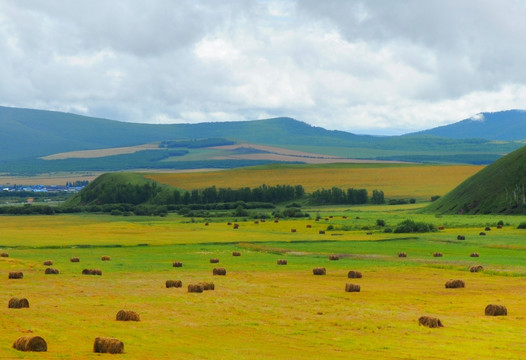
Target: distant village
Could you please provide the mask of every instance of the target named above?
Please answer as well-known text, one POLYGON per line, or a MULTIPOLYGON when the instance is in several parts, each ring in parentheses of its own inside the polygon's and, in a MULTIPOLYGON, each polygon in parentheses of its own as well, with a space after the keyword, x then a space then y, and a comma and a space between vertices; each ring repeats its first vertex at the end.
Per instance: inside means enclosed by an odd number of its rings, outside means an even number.
POLYGON ((77 192, 83 189, 88 183, 88 181, 77 181, 72 183, 68 182, 64 185, 19 185, 15 184, 11 185, 0 185, 0 189, 4 192, 21 192, 44 193, 50 193, 73 192, 77 192))

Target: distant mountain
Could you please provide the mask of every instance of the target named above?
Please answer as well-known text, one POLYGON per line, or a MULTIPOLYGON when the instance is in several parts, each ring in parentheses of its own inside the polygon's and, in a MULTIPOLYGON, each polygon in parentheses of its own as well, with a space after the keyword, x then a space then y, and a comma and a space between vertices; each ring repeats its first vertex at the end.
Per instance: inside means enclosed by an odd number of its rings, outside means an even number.
POLYGON ((515 140, 526 140, 526 110, 509 110, 490 113, 480 113, 470 118, 449 125, 438 127, 432 129, 419 132, 414 134, 424 134, 457 139, 463 139, 476 138, 492 140, 502 140, 506 141, 515 140))
POLYGON ((426 211, 439 213, 462 214, 526 214, 526 147, 522 147, 489 165, 465 181, 453 190, 427 207, 426 211))

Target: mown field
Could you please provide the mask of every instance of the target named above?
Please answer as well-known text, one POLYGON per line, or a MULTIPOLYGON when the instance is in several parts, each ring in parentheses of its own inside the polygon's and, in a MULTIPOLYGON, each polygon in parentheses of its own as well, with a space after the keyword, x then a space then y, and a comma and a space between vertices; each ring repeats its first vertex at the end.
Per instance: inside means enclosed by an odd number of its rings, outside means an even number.
POLYGON ((116 337, 125 343, 125 353, 116 357, 124 359, 418 359, 519 359, 523 357, 526 313, 526 257, 523 230, 516 229, 522 218, 510 216, 441 216, 415 214, 416 206, 396 206, 328 207, 308 210, 323 217, 318 221, 311 219, 255 222, 248 219, 221 219, 206 226, 203 219, 190 219, 172 215, 164 218, 75 215, 16 217, 0 217, 0 251, 9 253, 9 258, 0 258, 1 294, 0 359, 93 359, 101 357, 91 351, 96 336, 116 337), (424 234, 388 234, 375 224, 377 219, 384 219, 388 227, 408 218, 446 227, 439 232, 424 234), (23 353, 10 348, 16 338, 29 334, 42 336, 48 343, 48 353, 23 353), (188 283, 213 280, 216 290, 198 294, 186 292, 188 283), (484 317, 484 308, 489 303, 504 304, 509 309, 506 317, 484 317), (446 327, 435 329, 418 326, 418 318, 423 315, 438 316, 446 327), (117 322, 114 315, 122 308, 140 313, 141 322, 117 322), (30 309, 7 309, 10 297, 27 297, 30 303, 30 309), (467 283, 465 289, 444 289, 448 279, 462 279, 467 283), (60 275, 44 275, 43 260, 52 260, 60 275), (345 283, 361 284, 361 293, 345 293, 345 283), (80 275, 83 268, 102 269, 103 276, 80 275), (164 288, 167 279, 182 280, 183 288, 164 288), (24 271, 24 279, 8 280, 9 271, 24 271), (349 269, 363 272, 363 279, 347 279, 349 269), (225 267, 227 276, 212 276, 213 267, 225 267), (327 276, 313 276, 313 267, 326 267, 327 276), (475 264, 484 265, 483 273, 470 273, 468 267, 475 264), (288 259, 288 266, 277 266, 277 259, 288 259), (172 268, 172 261, 183 261, 183 268, 172 268), (485 237, 478 234, 487 226, 492 227, 485 237), (340 255, 338 262, 327 259, 330 254, 340 255), (226 221, 237 222, 240 226, 236 231, 226 221), (442 258, 431 257, 436 250, 444 253, 442 258), (495 227, 500 219, 506 224, 502 230, 495 227), (68 261, 73 255, 80 258, 79 264, 68 261), (209 258, 219 258, 220 264, 209 264, 209 258), (480 258, 470 258, 470 252, 480 252, 480 258), (408 258, 397 258, 400 251, 407 252, 408 258), (458 234, 465 234, 466 241, 456 240, 458 234), (101 262, 101 256, 111 256, 111 261, 101 262), (232 251, 241 251, 241 257, 232 257, 232 251), (335 229, 320 235, 331 224, 335 229))

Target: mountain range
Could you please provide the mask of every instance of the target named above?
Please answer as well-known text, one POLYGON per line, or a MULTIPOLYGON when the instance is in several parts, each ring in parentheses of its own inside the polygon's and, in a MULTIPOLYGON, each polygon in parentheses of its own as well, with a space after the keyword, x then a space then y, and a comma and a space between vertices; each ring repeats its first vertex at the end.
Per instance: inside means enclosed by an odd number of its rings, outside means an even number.
POLYGON ((316 127, 294 119, 285 117, 264 120, 163 125, 130 123, 52 111, 0 107, 0 172, 13 174, 22 173, 31 174, 52 171, 72 171, 91 170, 108 171, 144 168, 159 168, 176 169, 214 167, 222 168, 262 164, 270 162, 287 162, 302 163, 316 160, 337 161, 356 159, 368 161, 396 161, 487 164, 522 146, 526 135, 526 111, 512 110, 493 113, 485 113, 450 125, 401 136, 381 136, 361 135, 316 127), (114 150, 131 147, 127 150, 114 150), (236 146, 219 146, 228 144, 236 146))

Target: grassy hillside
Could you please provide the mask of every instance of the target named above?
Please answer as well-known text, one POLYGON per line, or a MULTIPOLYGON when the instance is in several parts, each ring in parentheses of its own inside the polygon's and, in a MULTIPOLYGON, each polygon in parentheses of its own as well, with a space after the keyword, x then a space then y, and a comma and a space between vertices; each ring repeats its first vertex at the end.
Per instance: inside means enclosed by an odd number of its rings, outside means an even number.
POLYGON ((441 213, 486 214, 498 214, 502 213, 521 214, 526 213, 526 146, 489 165, 465 181, 445 196, 429 206, 426 210, 441 213))

